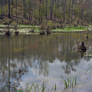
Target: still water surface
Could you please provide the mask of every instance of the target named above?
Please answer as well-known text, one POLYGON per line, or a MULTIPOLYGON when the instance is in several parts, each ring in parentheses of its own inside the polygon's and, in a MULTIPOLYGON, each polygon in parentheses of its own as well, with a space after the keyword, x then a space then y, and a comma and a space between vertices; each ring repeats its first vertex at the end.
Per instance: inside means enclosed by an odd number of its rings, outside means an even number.
POLYGON ((24 88, 28 85, 31 85, 32 83, 36 83, 40 85, 42 85, 43 82, 47 88, 50 89, 54 87, 55 84, 58 92, 63 92, 64 90, 64 80, 66 80, 68 78, 75 78, 77 79, 77 83, 76 90, 78 91, 72 91, 68 89, 69 90, 65 92, 92 92, 92 86, 91 88, 92 80, 92 57, 90 56, 91 57, 81 55, 77 50, 78 43, 82 41, 84 41, 88 51, 92 52, 92 40, 91 38, 87 40, 85 37, 85 34, 75 33, 64 33, 60 34, 55 34, 48 36, 30 36, 10 37, 11 38, 4 37, 0 37, 0 89, 1 91, 0 92, 7 92, 7 90, 5 88, 9 87, 10 89, 14 87, 21 88, 21 87, 24 88))

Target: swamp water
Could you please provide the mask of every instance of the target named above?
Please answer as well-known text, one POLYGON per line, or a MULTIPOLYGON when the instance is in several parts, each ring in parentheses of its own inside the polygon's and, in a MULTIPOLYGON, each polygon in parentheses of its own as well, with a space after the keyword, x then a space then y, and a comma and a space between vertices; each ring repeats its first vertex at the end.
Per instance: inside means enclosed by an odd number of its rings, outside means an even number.
MULTIPOLYGON (((15 92, 14 88, 20 88, 24 89, 31 85, 32 86, 33 85, 41 87, 44 83, 45 92, 88 92, 92 92, 92 86, 91 88, 92 82, 92 57, 90 56, 82 55, 76 49, 79 42, 84 41, 88 51, 91 53, 92 49, 92 39, 90 38, 87 40, 85 36, 86 36, 86 34, 74 33, 62 33, 60 34, 54 34, 47 36, 33 36, 8 37, 10 38, 4 37, 5 36, 0 37, 0 92, 8 92, 9 89, 10 91, 11 92, 15 92), (64 79, 65 80, 69 79, 71 81, 76 78, 76 84, 71 90, 71 87, 64 89, 65 87, 64 79)), ((41 92, 37 90, 39 89, 32 90, 35 92, 41 92)), ((91 38, 91 33, 90 36, 91 38)))

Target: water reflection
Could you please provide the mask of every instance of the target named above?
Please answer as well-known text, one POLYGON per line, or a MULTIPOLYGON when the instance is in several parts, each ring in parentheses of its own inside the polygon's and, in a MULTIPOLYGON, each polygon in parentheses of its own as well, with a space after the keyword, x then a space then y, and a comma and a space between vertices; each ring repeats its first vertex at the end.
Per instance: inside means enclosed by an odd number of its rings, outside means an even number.
POLYGON ((78 41, 82 41, 85 40, 85 44, 86 44, 88 49, 91 50, 92 50, 92 45, 91 40, 86 41, 83 34, 80 38, 80 34, 68 33, 63 33, 61 34, 46 36, 29 36, 11 37, 9 38, 5 37, 1 37, 0 40, 0 87, 2 92, 5 92, 5 86, 9 88, 11 91, 14 86, 19 86, 25 87, 26 84, 30 84, 34 82, 38 83, 42 83, 43 81, 50 86, 52 86, 56 83, 58 85, 58 89, 63 89, 64 87, 64 85, 63 80, 68 77, 75 76, 77 76, 80 83, 85 82, 86 77, 92 79, 88 76, 92 75, 91 72, 92 67, 91 58, 87 57, 84 57, 84 55, 80 53, 77 52, 76 48, 78 41), (84 73, 88 71, 88 75, 87 75, 84 73), (84 80, 82 79, 83 77, 84 74, 84 80), (90 63, 90 68, 89 66, 90 63), (82 75, 79 74, 81 73, 82 75))

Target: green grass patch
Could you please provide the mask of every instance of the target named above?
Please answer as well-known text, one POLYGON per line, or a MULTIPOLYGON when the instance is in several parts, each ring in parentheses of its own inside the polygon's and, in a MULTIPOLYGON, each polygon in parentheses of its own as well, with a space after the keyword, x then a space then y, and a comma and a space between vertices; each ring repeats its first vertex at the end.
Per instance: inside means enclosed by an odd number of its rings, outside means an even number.
POLYGON ((85 31, 89 29, 89 27, 91 31, 92 28, 91 27, 81 26, 75 27, 74 26, 70 27, 58 28, 51 30, 54 32, 68 32, 81 31, 85 31))

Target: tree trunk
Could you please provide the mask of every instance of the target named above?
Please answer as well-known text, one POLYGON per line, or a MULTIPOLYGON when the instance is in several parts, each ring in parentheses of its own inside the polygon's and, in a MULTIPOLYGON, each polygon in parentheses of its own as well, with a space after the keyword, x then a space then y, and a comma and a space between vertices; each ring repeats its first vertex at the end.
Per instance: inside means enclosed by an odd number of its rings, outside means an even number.
POLYGON ((10 0, 8 0, 8 18, 11 18, 11 14, 10 9, 11 11, 10 7, 11 9, 10 4, 10 0))

